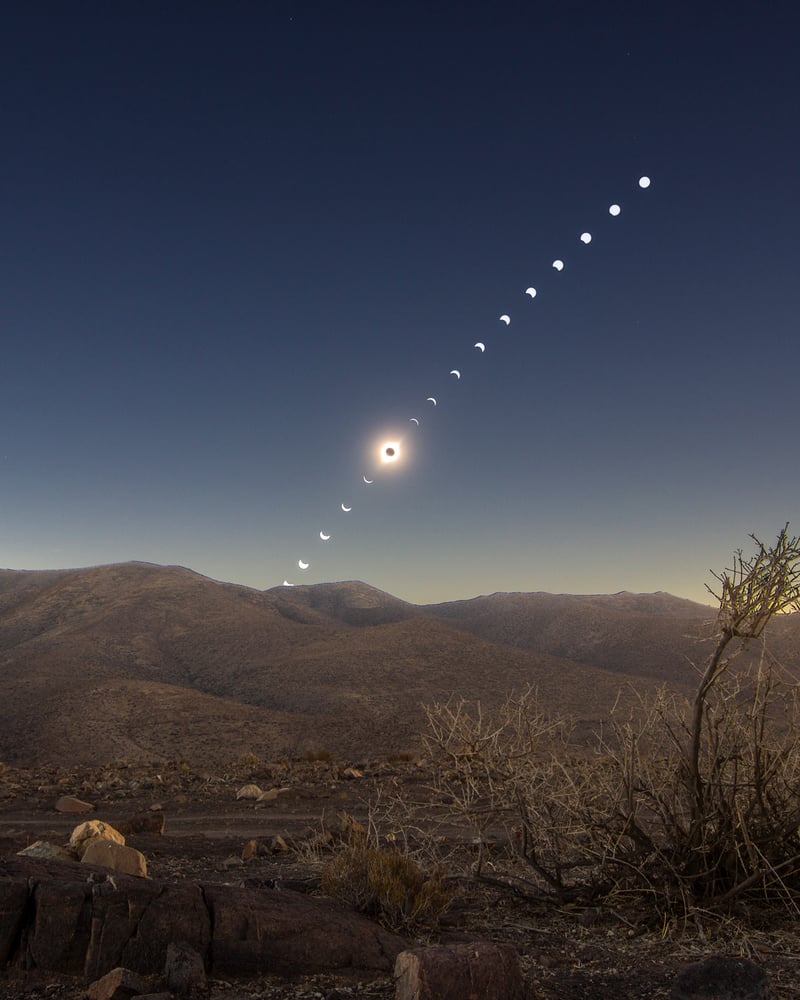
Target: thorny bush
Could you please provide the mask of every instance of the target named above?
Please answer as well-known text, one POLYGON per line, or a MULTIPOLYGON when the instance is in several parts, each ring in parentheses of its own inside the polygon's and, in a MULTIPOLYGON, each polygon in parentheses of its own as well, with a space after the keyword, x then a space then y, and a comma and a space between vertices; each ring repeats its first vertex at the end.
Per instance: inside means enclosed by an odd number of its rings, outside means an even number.
MULTIPOLYGON (((568 723, 545 712, 533 690, 511 697, 491 716, 459 699, 427 707, 426 756, 434 774, 432 793, 447 806, 448 820, 469 828, 478 850, 470 874, 539 901, 607 908, 638 926, 696 920, 700 913, 773 902, 800 914, 800 720, 795 686, 787 685, 763 645, 755 666, 734 672, 730 664, 749 643, 763 642, 764 629, 774 614, 800 609, 800 539, 788 536, 788 524, 770 548, 757 541, 753 557, 736 552, 733 568, 717 575, 719 611, 712 630, 713 650, 698 670, 700 680, 694 698, 684 699, 664 689, 623 718, 618 711, 588 747, 572 740, 568 723), (499 836, 508 846, 505 863, 496 854, 488 865, 483 846, 499 836)), ((413 810, 406 805, 406 829, 413 827, 413 810)))

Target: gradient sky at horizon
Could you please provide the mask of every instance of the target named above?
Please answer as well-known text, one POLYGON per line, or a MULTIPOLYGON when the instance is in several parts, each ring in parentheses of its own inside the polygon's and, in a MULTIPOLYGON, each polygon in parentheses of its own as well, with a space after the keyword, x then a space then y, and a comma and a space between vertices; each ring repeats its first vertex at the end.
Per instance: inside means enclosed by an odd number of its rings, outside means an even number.
POLYGON ((795 54, 800 15, 791 3, 673 4, 484 4, 462 9, 436 4, 166 3, 154 4, 20 4, 2 16, 0 216, 0 566, 37 569, 137 560, 186 565, 211 577, 259 587, 357 578, 419 604, 506 590, 583 593, 666 590, 696 600, 751 532, 771 541, 786 521, 800 531, 800 465, 797 445, 800 75, 795 54), (386 434, 403 436, 405 461, 366 487, 370 450, 386 434))

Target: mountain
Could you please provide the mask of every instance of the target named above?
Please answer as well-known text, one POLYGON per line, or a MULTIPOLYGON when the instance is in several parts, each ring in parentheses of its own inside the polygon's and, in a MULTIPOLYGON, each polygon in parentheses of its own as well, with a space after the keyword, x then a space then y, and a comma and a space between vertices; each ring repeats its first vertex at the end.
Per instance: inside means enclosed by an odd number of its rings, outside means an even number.
POLYGON ((556 595, 545 593, 503 593, 462 601, 429 606, 426 613, 487 641, 574 660, 618 673, 650 678, 669 683, 691 683, 695 673, 690 662, 700 663, 707 651, 710 626, 715 617, 715 609, 664 593, 640 594, 623 592, 611 595, 556 595))
POLYGON ((358 760, 416 746, 424 722, 421 705, 459 695, 492 707, 506 694, 535 684, 548 707, 577 717, 584 729, 594 727, 610 710, 622 685, 651 690, 657 679, 682 688, 694 675, 682 658, 712 610, 662 594, 595 597, 537 594, 498 594, 472 600, 419 608, 358 581, 260 591, 214 581, 184 568, 128 563, 66 571, 0 571, 0 676, 4 685, 0 712, 0 759, 17 764, 68 760, 81 764, 119 759, 153 760, 177 758, 220 763, 251 752, 261 757, 320 750, 358 760))

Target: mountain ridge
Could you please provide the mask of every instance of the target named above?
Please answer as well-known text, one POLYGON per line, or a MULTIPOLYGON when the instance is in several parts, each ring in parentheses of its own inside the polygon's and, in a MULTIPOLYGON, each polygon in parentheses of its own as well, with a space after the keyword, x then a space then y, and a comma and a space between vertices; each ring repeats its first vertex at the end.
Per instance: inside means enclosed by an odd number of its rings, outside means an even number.
MULTIPOLYGON (((0 706, 0 758, 7 761, 69 759, 84 763, 96 758, 154 755, 164 758, 218 759, 221 752, 265 755, 321 749, 354 757, 413 747, 423 723, 421 704, 460 695, 491 707, 510 691, 536 686, 548 707, 575 716, 585 728, 600 723, 624 686, 645 693, 661 682, 688 691, 695 676, 686 656, 702 647, 700 635, 714 609, 665 594, 568 595, 501 593, 434 605, 414 605, 359 580, 261 590, 214 580, 185 567, 133 562, 70 570, 0 570, 0 667, 5 696, 0 706)), ((797 628, 775 630, 790 654, 797 628)))

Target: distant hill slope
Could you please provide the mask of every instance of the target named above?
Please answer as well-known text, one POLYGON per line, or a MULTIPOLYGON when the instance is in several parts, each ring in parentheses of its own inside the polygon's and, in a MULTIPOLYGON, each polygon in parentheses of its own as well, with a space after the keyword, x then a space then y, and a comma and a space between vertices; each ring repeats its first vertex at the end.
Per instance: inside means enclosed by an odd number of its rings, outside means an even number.
POLYGON ((694 673, 688 661, 702 661, 706 646, 703 640, 709 635, 709 623, 715 618, 715 609, 663 593, 641 595, 624 592, 612 595, 556 595, 545 593, 500 593, 471 600, 428 606, 425 613, 488 641, 575 660, 619 673, 652 678, 670 683, 691 681, 694 673))
POLYGON ((368 757, 415 746, 422 723, 421 704, 459 694, 492 706, 507 692, 536 684, 547 703, 592 725, 609 711, 621 684, 632 678, 641 689, 657 678, 680 684, 692 675, 683 664, 684 634, 692 634, 710 610, 663 595, 619 595, 591 598, 545 595, 502 595, 424 608, 411 605, 360 582, 351 582, 260 591, 216 582, 184 568, 130 563, 67 571, 0 571, 0 758, 12 763, 178 758, 220 762, 251 752, 261 756, 324 749, 338 756, 368 757))
MULTIPOLYGON (((694 664, 701 665, 707 653, 717 609, 664 593, 638 594, 623 592, 611 595, 556 595, 545 593, 499 593, 470 600, 426 606, 424 613, 491 642, 572 660, 625 675, 644 677, 673 685, 692 684, 697 674, 694 664)), ((774 619, 769 628, 769 649, 786 667, 800 669, 800 615, 785 615, 774 619)), ((758 655, 758 647, 749 650, 744 661, 758 655)))

